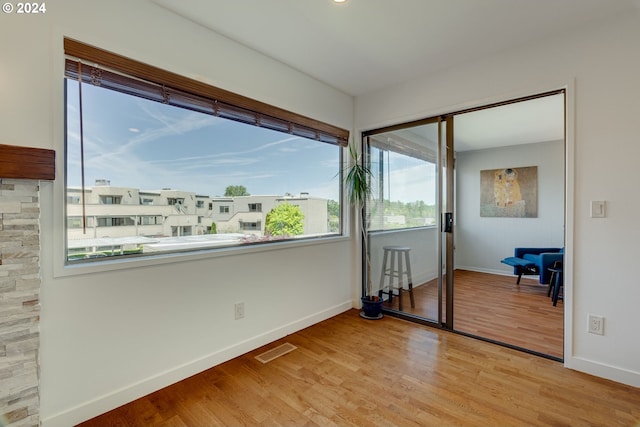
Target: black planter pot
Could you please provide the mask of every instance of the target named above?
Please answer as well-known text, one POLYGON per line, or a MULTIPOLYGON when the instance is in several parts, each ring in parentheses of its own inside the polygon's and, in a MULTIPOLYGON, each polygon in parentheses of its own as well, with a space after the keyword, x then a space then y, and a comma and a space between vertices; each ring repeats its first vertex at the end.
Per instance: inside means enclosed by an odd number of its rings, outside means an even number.
POLYGON ((361 298, 362 306, 362 311, 360 312, 360 316, 366 319, 374 320, 379 319, 383 317, 382 311, 382 307, 383 299, 377 296, 373 296, 371 300, 370 297, 366 296, 361 298))

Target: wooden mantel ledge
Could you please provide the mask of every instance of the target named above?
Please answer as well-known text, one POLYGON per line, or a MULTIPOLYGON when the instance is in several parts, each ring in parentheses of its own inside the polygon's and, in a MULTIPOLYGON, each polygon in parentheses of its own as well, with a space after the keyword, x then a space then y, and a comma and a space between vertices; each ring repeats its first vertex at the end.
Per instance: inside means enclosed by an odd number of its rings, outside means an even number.
POLYGON ((55 150, 0 144, 0 178, 24 179, 45 180, 55 180, 55 150))

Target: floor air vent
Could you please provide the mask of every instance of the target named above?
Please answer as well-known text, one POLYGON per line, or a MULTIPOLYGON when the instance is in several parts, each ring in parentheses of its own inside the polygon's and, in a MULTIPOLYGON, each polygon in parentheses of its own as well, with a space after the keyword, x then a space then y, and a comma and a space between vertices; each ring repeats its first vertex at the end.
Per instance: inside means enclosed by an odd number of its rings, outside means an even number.
POLYGON ((297 347, 289 343, 286 343, 281 345, 263 353, 255 357, 258 360, 263 363, 267 363, 275 359, 296 349, 297 347))

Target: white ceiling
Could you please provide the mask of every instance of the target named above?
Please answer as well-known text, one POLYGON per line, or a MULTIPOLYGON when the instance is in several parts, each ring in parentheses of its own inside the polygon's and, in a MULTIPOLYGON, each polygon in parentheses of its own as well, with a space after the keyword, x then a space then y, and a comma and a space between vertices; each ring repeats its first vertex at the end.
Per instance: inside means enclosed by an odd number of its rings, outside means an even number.
MULTIPOLYGON (((561 141, 564 137, 564 94, 555 94, 533 99, 454 115, 454 147, 457 152, 553 141, 561 141)), ((409 128, 391 131, 374 136, 374 145, 383 146, 388 143, 396 151, 419 153, 425 147, 428 152, 437 150, 438 128, 436 122, 409 128)))
POLYGON ((461 114, 454 117, 455 129, 454 135, 455 151, 461 151, 476 150, 497 147, 564 140, 564 95, 559 94, 461 114))
POLYGON ((414 77, 445 69, 506 49, 625 13, 636 13, 640 8, 640 0, 349 0, 341 5, 328 0, 151 0, 157 4, 216 32, 280 61, 344 92, 355 96, 385 88, 414 77))
MULTIPOLYGON (((349 0, 341 5, 329 0, 150 0, 179 15, 288 65, 352 96, 356 96, 386 88, 418 76, 426 75, 541 39, 627 13, 640 13, 640 0, 349 0)), ((564 139, 564 117, 561 96, 478 111, 456 117, 456 151, 460 151, 564 139)))

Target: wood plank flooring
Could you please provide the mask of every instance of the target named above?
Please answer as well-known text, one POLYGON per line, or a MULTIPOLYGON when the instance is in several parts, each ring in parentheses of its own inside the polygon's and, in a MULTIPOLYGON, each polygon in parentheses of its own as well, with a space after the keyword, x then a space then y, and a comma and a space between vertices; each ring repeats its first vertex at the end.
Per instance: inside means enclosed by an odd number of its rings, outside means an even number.
MULTIPOLYGON (((520 286, 516 285, 516 277, 475 272, 464 270, 455 270, 454 317, 454 329, 463 332, 521 347, 561 359, 563 358, 564 318, 564 307, 561 299, 555 308, 547 294, 548 285, 542 285, 536 280, 523 277, 520 286)), ((408 293, 403 293, 403 311, 429 319, 437 319, 437 285, 436 280, 414 287, 415 308, 411 308, 408 293)), ((392 298, 392 304, 385 303, 387 307, 398 309, 398 298, 392 298)))
POLYGON ((640 390, 566 369, 558 362, 456 334, 386 316, 379 321, 361 319, 356 309, 339 315, 154 393, 82 424, 83 427, 142 426, 434 426, 637 426, 640 419, 640 390), (299 348, 266 364, 256 361, 255 356, 287 342, 299 348))

